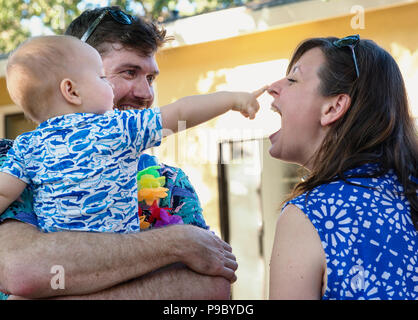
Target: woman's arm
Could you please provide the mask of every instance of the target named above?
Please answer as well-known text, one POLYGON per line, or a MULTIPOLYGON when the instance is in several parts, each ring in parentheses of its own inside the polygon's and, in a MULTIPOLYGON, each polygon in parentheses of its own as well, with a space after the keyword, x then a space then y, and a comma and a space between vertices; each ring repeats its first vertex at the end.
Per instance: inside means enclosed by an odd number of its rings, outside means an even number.
POLYGON ((234 282, 237 265, 230 246, 209 232, 196 227, 186 225, 172 226, 135 234, 124 234, 73 232, 42 233, 30 225, 14 221, 9 221, 0 225, 0 290, 15 295, 35 298, 62 295, 81 295, 98 292, 116 285, 141 276, 170 264, 181 262, 198 273, 223 277, 234 282), (50 282, 56 274, 50 271, 55 266, 61 266, 65 276, 65 289, 54 289, 50 282))
POLYGON ((288 205, 283 211, 277 222, 275 238, 271 257, 270 270, 270 299, 320 299, 322 296, 323 279, 326 269, 326 263, 325 254, 318 233, 310 221, 300 209, 293 205, 288 205))

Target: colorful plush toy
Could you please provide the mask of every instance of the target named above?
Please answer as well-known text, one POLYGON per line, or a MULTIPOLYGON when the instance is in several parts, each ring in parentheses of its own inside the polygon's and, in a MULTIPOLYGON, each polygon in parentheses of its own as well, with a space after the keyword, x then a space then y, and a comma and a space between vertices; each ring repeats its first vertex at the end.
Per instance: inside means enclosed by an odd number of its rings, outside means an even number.
POLYGON ((183 222, 181 217, 177 215, 172 215, 168 212, 172 208, 159 208, 159 200, 168 196, 167 192, 169 189, 164 187, 166 181, 164 176, 160 176, 158 169, 161 167, 158 166, 150 166, 138 172, 137 176, 138 186, 138 204, 140 220, 140 226, 142 230, 148 229, 150 226, 159 227, 171 224, 182 224, 183 222))

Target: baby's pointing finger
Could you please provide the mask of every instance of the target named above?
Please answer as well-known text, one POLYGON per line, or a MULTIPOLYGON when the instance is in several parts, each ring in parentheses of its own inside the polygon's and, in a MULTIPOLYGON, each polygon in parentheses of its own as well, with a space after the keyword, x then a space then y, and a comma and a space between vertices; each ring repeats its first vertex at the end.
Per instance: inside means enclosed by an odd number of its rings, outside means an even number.
POLYGON ((266 85, 261 88, 257 90, 253 91, 253 93, 252 94, 257 98, 267 90, 269 86, 267 85, 266 85))

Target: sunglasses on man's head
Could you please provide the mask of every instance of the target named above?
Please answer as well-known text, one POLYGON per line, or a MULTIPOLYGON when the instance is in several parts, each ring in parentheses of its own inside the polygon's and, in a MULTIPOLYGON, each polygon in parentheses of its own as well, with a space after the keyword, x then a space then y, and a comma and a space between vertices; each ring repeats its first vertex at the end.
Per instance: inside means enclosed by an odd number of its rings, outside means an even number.
POLYGON ((338 48, 349 47, 351 50, 356 72, 357 78, 359 78, 359 70, 358 66, 355 52, 354 48, 356 47, 360 40, 360 36, 357 34, 358 35, 353 35, 342 38, 333 42, 333 45, 337 47, 338 48))
POLYGON ((109 13, 113 19, 117 22, 121 24, 129 25, 133 23, 133 22, 137 19, 119 9, 113 9, 107 8, 103 10, 103 11, 93 22, 88 28, 81 38, 81 41, 86 42, 95 30, 106 14, 109 13))

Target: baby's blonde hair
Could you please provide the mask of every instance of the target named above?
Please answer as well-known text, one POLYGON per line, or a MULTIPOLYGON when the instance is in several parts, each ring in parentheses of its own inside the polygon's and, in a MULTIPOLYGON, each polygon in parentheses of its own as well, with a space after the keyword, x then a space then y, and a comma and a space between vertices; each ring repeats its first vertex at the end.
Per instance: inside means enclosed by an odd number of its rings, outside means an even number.
POLYGON ((42 36, 30 38, 23 43, 9 56, 6 72, 6 77, 7 87, 12 100, 19 106, 23 108, 25 115, 36 122, 41 122, 44 117, 47 113, 51 103, 60 91, 60 81, 65 77, 69 77, 72 73, 78 70, 71 70, 76 60, 77 50, 77 44, 81 41, 75 37, 67 36, 42 36))

